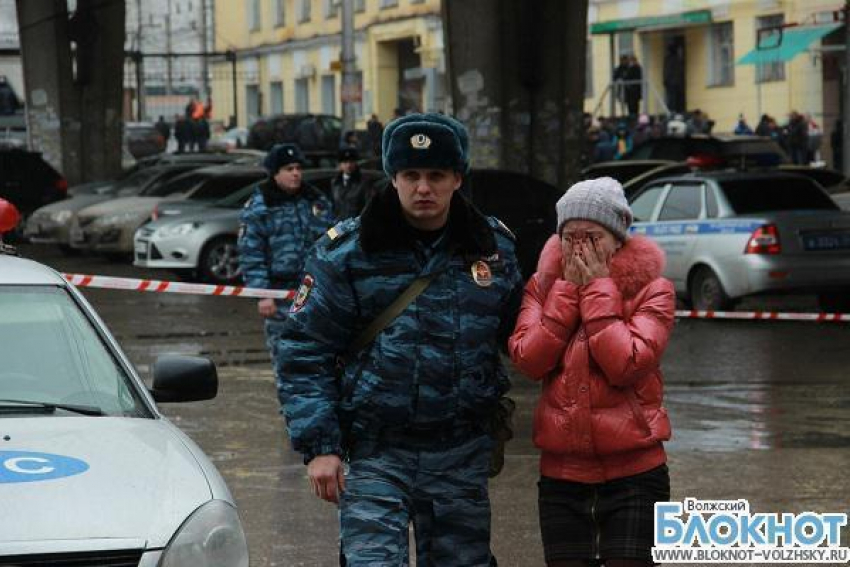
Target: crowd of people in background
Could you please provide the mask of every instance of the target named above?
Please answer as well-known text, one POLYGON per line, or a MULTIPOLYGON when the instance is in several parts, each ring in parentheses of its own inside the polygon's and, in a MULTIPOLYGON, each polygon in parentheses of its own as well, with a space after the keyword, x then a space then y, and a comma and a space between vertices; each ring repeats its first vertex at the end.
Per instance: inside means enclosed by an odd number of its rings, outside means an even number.
MULTIPOLYGON (((209 121, 212 113, 212 101, 202 104, 199 100, 192 98, 186 106, 183 114, 174 114, 173 133, 177 146, 176 153, 201 152, 206 151, 211 134, 209 121)), ((154 126, 167 143, 172 134, 172 127, 161 114, 154 126)))
MULTIPOLYGON (((697 134, 712 134, 715 130, 715 122, 702 109, 695 109, 688 113, 654 116, 643 113, 625 117, 595 117, 588 113, 584 114, 585 145, 582 158, 583 165, 619 159, 644 141, 665 136, 687 136, 697 134)), ((768 137, 776 141, 785 151, 794 164, 807 165, 823 161, 820 152, 824 132, 819 124, 808 114, 791 111, 782 125, 774 117, 767 114, 762 115, 755 128, 751 127, 742 113, 737 122, 728 132, 738 135, 754 135, 768 137)), ((841 169, 842 142, 841 138, 842 124, 839 119, 836 124, 830 139, 834 168, 841 169)))

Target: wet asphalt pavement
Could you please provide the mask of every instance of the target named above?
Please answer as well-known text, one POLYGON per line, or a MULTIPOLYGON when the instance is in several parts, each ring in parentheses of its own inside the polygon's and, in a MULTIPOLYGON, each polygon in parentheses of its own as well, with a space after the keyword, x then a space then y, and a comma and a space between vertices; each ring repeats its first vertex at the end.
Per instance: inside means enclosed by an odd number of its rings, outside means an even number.
MULTIPOLYGON (((688 496, 703 499, 748 499, 756 512, 849 512, 850 500, 850 323, 678 321, 663 364, 666 382, 666 402, 673 423, 674 439, 667 445, 674 501, 688 496)), ((239 506, 248 537, 252 566, 336 566, 336 509, 308 494, 305 468, 285 439, 255 300, 87 289, 85 293, 146 379, 155 356, 164 353, 200 354, 214 359, 220 372, 219 398, 206 403, 163 405, 163 410, 202 447, 222 472, 239 506)), ((516 438, 509 444, 504 472, 490 484, 493 503, 493 548, 502 566, 543 566, 536 507, 537 453, 530 440, 531 416, 539 387, 513 372, 513 396, 518 403, 516 438)), ((143 278, 170 279, 166 272, 145 271, 95 258, 66 258, 51 248, 23 246, 23 253, 66 272, 143 278)), ((815 305, 810 298, 770 300, 766 308, 810 310, 815 305)), ((742 308, 765 308, 764 300, 750 300, 742 308)), ((841 544, 848 545, 850 532, 844 530, 841 544)))

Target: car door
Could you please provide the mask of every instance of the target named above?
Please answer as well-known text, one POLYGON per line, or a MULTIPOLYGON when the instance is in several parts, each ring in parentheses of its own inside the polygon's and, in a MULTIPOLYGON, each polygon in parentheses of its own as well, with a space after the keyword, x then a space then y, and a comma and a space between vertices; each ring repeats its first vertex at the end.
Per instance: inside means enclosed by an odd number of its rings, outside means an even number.
POLYGON ((689 180, 670 184, 651 229, 651 235, 665 251, 667 258, 665 276, 673 282, 677 290, 681 291, 686 288, 688 271, 692 263, 693 252, 700 232, 700 220, 704 218, 705 187, 702 182, 689 180))

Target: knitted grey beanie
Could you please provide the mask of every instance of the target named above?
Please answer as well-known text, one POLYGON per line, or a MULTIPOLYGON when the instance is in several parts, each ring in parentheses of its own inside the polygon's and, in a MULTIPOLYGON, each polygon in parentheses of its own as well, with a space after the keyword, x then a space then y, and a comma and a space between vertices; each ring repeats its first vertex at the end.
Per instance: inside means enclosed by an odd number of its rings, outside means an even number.
POLYGON ((620 183, 611 177, 603 177, 579 182, 570 187, 567 191, 558 201, 556 205, 558 235, 566 222, 572 220, 586 220, 596 222, 611 231, 621 241, 628 239, 628 230, 633 220, 633 216, 620 183))

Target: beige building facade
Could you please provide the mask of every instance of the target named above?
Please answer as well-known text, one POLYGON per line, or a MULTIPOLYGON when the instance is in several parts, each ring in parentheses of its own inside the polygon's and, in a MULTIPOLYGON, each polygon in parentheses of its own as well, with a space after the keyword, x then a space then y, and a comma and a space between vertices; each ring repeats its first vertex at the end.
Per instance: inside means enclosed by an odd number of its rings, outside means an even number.
POLYGON ((620 55, 634 54, 642 66, 644 89, 641 110, 652 114, 699 109, 706 111, 716 124, 715 132, 731 132, 742 114, 754 129, 761 114, 769 114, 783 124, 791 110, 810 114, 827 135, 839 117, 840 69, 843 52, 843 27, 835 19, 843 5, 843 0, 591 0, 589 12, 588 85, 585 109, 598 115, 610 115, 612 107, 608 86, 620 55), (786 24, 800 24, 783 30, 783 46, 790 49, 793 41, 799 49, 791 60, 760 65, 747 64, 741 60, 757 47, 759 29, 774 31, 762 32, 762 48, 778 38, 778 26, 786 24), (799 37, 799 29, 807 35, 799 37))
POLYGON ((361 85, 357 92, 347 94, 359 99, 357 124, 361 129, 373 112, 384 123, 398 110, 442 111, 446 108, 445 67, 439 0, 215 0, 215 48, 217 52, 231 52, 230 60, 218 60, 212 64, 213 117, 228 122, 235 113, 237 125, 248 126, 260 116, 301 112, 341 115, 341 2, 353 2, 354 14, 356 66, 361 85))

